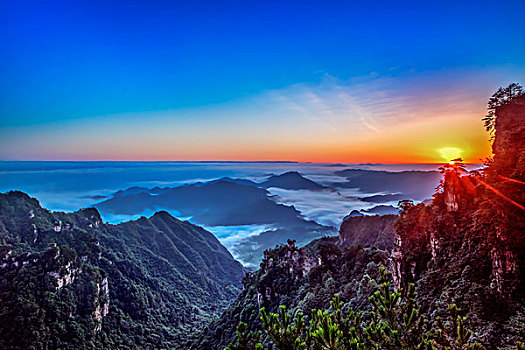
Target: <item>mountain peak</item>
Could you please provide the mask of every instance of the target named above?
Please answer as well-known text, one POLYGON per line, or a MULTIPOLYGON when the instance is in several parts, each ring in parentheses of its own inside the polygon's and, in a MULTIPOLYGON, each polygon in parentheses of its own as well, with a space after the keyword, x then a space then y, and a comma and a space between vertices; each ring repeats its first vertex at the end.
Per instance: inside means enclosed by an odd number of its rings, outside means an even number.
POLYGON ((267 180, 260 183, 260 186, 266 188, 274 187, 279 188, 291 190, 306 190, 317 191, 329 189, 328 187, 319 184, 305 177, 297 171, 290 171, 277 175, 273 175, 267 178, 267 180))

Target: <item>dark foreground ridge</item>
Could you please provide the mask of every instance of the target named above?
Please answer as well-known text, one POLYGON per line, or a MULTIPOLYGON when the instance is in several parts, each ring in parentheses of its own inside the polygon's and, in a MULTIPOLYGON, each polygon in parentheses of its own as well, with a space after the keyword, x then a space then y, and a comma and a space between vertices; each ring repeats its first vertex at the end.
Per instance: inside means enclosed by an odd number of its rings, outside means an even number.
POLYGON ((176 219, 165 212, 158 212, 154 216, 116 225, 103 224, 97 209, 87 209, 72 213, 51 212, 41 207, 38 201, 21 192, 9 192, 0 196, 0 349, 46 349, 69 348, 82 349, 105 348, 145 348, 166 349, 182 342, 194 329, 204 325, 231 302, 240 291, 244 269, 211 233, 197 226, 176 219))

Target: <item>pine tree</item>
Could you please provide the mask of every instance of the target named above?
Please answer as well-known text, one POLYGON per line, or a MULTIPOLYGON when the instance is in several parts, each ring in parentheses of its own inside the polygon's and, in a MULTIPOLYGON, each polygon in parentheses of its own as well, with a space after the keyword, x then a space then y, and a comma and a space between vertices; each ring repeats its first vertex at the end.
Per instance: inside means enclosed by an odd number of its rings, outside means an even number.
POLYGON ((470 341, 473 331, 466 328, 465 323, 466 319, 459 314, 461 310, 454 303, 448 306, 449 316, 447 321, 443 322, 440 317, 436 317, 436 324, 432 331, 432 337, 435 343, 439 344, 443 349, 460 350, 480 350, 485 348, 478 342, 471 343, 470 341))
POLYGON ((487 131, 493 136, 495 129, 495 112, 497 108, 508 103, 517 97, 525 94, 525 91, 521 85, 517 83, 513 83, 508 86, 504 88, 500 87, 491 97, 488 102, 487 110, 487 114, 482 120, 484 121, 484 125, 487 131))
POLYGON ((261 331, 255 332, 247 330, 247 326, 245 322, 240 322, 236 330, 236 337, 235 341, 229 344, 224 350, 263 350, 263 346, 260 342, 261 336, 261 331))
POLYGON ((415 300, 416 296, 414 284, 410 284, 404 296, 401 290, 396 290, 392 289, 388 280, 386 270, 382 267, 380 270, 380 281, 379 290, 374 293, 369 299, 373 307, 374 311, 370 313, 371 318, 366 330, 370 344, 378 348, 399 349, 431 349, 431 343, 428 337, 428 323, 425 318, 421 315, 415 300))
MULTIPOLYGON (((381 267, 378 290, 368 298, 373 310, 366 312, 350 310, 343 316, 343 303, 335 293, 328 310, 312 310, 309 322, 305 322, 302 312, 298 312, 292 322, 292 314, 287 311, 285 306, 280 306, 278 314, 274 313, 267 314, 265 307, 260 310, 263 329, 271 343, 279 350, 386 350, 480 350, 485 348, 478 342, 472 342, 473 331, 465 327, 466 319, 460 315, 460 310, 454 303, 448 308, 449 315, 444 322, 438 317, 433 328, 421 313, 417 303, 414 283, 410 284, 406 291, 393 289, 390 284, 386 269, 381 267)), ((239 323, 236 334, 236 339, 225 350, 262 350, 261 333, 247 332, 245 323, 239 323)), ((518 349, 522 349, 523 345, 517 344, 518 349)))
POLYGON ((306 344, 303 339, 303 334, 305 327, 302 311, 298 313, 293 322, 290 313, 286 311, 286 308, 283 304, 279 309, 279 314, 271 313, 267 314, 264 307, 260 310, 263 329, 278 349, 283 350, 299 350, 306 349, 306 344))

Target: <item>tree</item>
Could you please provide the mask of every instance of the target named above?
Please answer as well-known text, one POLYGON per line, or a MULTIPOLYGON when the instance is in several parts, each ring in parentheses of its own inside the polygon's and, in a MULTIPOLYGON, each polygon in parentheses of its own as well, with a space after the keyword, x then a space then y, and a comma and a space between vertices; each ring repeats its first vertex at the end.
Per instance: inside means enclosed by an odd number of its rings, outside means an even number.
MULTIPOLYGON (((267 314, 264 308, 260 309, 261 315, 262 327, 271 343, 279 350, 357 350, 367 349, 380 350, 479 350, 484 348, 481 344, 472 340, 473 331, 465 327, 466 319, 459 314, 461 310, 454 305, 449 306, 449 316, 443 321, 437 317, 433 328, 421 312, 416 300, 415 284, 410 284, 406 291, 393 289, 390 285, 386 269, 381 267, 378 290, 368 298, 373 310, 366 312, 349 310, 344 317, 343 312, 343 304, 337 293, 330 303, 330 308, 326 310, 311 310, 310 320, 306 323, 301 311, 292 321, 292 314, 287 311, 285 306, 280 306, 278 314, 274 313, 267 314)), ((262 349, 260 333, 246 332, 246 325, 241 323, 237 329, 236 338, 225 350, 243 350, 262 349), (242 344, 255 344, 250 347, 242 344)))
POLYGON ((306 349, 306 345, 302 337, 304 330, 304 320, 302 312, 298 313, 293 322, 290 313, 287 312, 285 306, 281 305, 279 309, 279 314, 271 313, 268 315, 263 307, 260 311, 263 329, 279 350, 299 350, 306 349))
POLYGON ((406 211, 413 207, 414 207, 414 202, 411 200, 402 200, 398 202, 398 206, 401 210, 402 211, 406 211))
POLYGON ((508 86, 504 88, 500 87, 492 96, 488 101, 487 112, 486 116, 482 120, 484 121, 484 125, 487 131, 493 136, 495 129, 495 112, 497 108, 503 105, 507 104, 515 98, 521 96, 525 94, 525 90, 519 83, 513 83, 508 86))
POLYGON ((443 175, 449 171, 453 171, 459 176, 467 173, 467 171, 462 158, 456 158, 438 168, 443 175))
POLYGON ((261 332, 248 331, 246 323, 240 322, 236 330, 236 340, 228 345, 224 350, 262 350, 263 348, 260 342, 261 338, 261 332))
POLYGON ((381 267, 379 289, 369 298, 374 310, 370 314, 370 320, 366 330, 371 344, 374 348, 383 349, 432 349, 431 342, 428 335, 429 328, 427 320, 420 314, 419 307, 416 302, 416 294, 414 284, 410 284, 406 292, 392 289, 388 280, 386 270, 381 267))

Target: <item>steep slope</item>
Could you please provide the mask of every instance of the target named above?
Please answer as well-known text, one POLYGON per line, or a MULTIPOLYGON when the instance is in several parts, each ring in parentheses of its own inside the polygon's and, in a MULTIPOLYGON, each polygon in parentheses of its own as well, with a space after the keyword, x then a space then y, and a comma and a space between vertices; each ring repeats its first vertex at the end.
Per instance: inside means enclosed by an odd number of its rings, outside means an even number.
POLYGON ((379 265, 388 265, 390 253, 373 246, 391 246, 394 234, 393 227, 395 215, 384 216, 352 217, 343 222, 339 237, 329 237, 316 240, 299 249, 293 241, 266 252, 259 270, 248 274, 243 281, 244 289, 233 304, 215 321, 205 328, 188 346, 193 349, 223 349, 233 338, 237 324, 241 321, 246 323, 250 329, 260 329, 259 309, 264 306, 267 310, 274 311, 281 305, 286 305, 293 311, 301 310, 308 314, 311 309, 328 307, 333 294, 340 293, 341 299, 345 301, 345 307, 360 308, 367 304, 368 297, 375 288, 379 265))
POLYGON ((224 309, 239 292, 244 269, 228 252, 211 233, 195 225, 177 220, 165 212, 160 212, 148 219, 144 218, 114 226, 102 223, 99 213, 94 208, 72 213, 51 212, 42 208, 37 201, 20 192, 0 194, 0 297, 1 303, 0 336, 0 347, 7 349, 82 348, 173 348, 179 345, 195 327, 209 322, 210 318, 224 309))
POLYGON ((397 219, 397 215, 387 215, 377 216, 356 216, 346 218, 341 225, 338 240, 339 245, 346 246, 361 245, 365 247, 376 247, 389 252, 392 250, 394 241, 394 223, 397 219))
POLYGON ((494 160, 482 173, 474 172, 468 175, 458 164, 444 168, 444 179, 430 206, 406 204, 396 225, 396 245, 394 249, 394 277, 399 286, 405 286, 411 282, 417 283, 421 303, 425 309, 442 309, 447 303, 455 303, 464 309, 471 320, 470 326, 478 331, 476 335, 485 339, 489 348, 512 348, 517 339, 523 340, 525 332, 525 122, 525 96, 496 109, 496 132, 493 146, 494 160))

